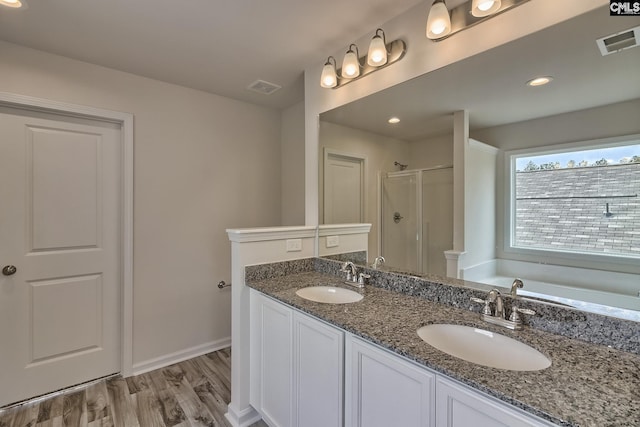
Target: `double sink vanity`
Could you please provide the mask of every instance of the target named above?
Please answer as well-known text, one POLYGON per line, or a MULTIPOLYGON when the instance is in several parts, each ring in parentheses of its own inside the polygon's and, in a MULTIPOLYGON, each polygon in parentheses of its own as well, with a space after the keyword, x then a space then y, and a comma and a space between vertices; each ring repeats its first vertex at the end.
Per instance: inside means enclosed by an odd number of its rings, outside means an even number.
POLYGON ((362 268, 368 283, 360 287, 346 284, 341 262, 316 258, 245 267, 245 279, 251 293, 251 404, 270 426, 417 426, 442 427, 640 426, 640 328, 637 323, 537 302, 525 302, 504 296, 504 313, 512 313, 515 302, 524 313, 521 317, 522 327, 513 330, 485 321, 487 307, 494 309, 495 304, 476 304, 491 295, 491 288, 480 290, 455 279, 417 277, 362 268))
MULTIPOLYGON (((551 365, 551 361, 545 356, 534 348, 512 338, 496 333, 475 327, 455 324, 428 324, 418 329, 417 334, 422 340, 441 351, 464 360, 480 365, 502 369, 521 371, 535 371, 547 368, 551 365)), ((362 294, 350 289, 342 287, 320 285, 305 287, 296 291, 296 295, 310 301, 328 304, 347 304, 357 302, 365 298, 362 294)), ((358 286, 359 290, 365 286, 358 286)), ((514 327, 520 323, 514 323, 514 327)), ((487 314, 485 316, 496 316, 487 314)))

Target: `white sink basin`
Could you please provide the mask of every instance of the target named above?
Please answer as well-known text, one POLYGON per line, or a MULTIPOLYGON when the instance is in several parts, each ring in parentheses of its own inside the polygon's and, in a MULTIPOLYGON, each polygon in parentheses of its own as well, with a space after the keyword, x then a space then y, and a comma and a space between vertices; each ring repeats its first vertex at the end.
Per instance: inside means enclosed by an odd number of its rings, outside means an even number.
POLYGON ((363 296, 357 292, 347 289, 330 286, 313 286, 300 289, 295 293, 302 298, 316 302, 335 304, 341 304, 357 302, 363 299, 363 296))
POLYGON ((468 326, 447 324, 432 324, 420 328, 417 332, 419 337, 427 343, 443 352, 464 360, 481 365, 501 369, 519 371, 535 371, 545 369, 551 365, 551 361, 537 350, 521 342, 500 334, 468 326))

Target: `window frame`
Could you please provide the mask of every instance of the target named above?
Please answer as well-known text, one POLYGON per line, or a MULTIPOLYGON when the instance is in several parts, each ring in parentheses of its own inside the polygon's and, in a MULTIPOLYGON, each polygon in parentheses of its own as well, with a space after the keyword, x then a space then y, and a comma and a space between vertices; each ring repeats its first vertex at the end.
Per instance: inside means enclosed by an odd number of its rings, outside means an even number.
POLYGON ((622 136, 533 147, 522 149, 504 151, 504 162, 503 179, 504 185, 503 198, 502 227, 497 228, 502 231, 502 258, 575 267, 587 267, 606 270, 640 273, 640 256, 613 254, 590 253, 565 250, 558 250, 515 246, 516 206, 516 158, 520 157, 560 153, 574 150, 574 151, 613 147, 636 144, 640 144, 640 133, 622 136))

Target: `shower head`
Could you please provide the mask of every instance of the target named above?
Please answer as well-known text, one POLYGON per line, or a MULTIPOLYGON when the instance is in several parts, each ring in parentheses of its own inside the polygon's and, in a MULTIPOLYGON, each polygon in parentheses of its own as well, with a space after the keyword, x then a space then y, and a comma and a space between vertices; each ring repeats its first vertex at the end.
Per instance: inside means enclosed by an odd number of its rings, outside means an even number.
POLYGON ((402 164, 396 161, 394 163, 395 166, 398 166, 401 171, 406 169, 409 166, 406 164, 402 164))

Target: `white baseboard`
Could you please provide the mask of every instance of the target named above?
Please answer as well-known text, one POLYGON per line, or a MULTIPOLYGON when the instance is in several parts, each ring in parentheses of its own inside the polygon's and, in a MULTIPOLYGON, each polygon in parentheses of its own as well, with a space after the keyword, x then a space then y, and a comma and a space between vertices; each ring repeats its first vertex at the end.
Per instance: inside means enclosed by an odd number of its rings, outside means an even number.
POLYGON ((231 345, 231 337, 227 337, 222 339, 210 342, 189 348, 134 364, 132 371, 132 375, 137 375, 161 368, 186 360, 225 348, 230 347, 231 345))
POLYGON ((227 412, 225 415, 225 417, 233 427, 247 427, 262 419, 260 415, 253 407, 249 406, 242 410, 238 411, 233 407, 233 404, 229 404, 227 412))

